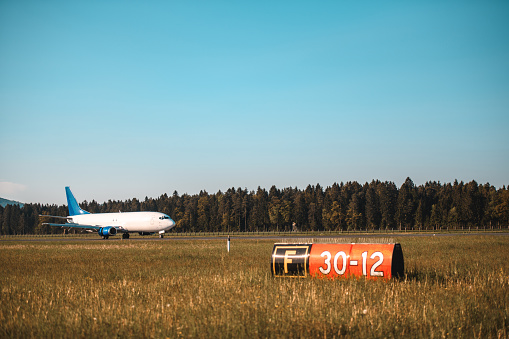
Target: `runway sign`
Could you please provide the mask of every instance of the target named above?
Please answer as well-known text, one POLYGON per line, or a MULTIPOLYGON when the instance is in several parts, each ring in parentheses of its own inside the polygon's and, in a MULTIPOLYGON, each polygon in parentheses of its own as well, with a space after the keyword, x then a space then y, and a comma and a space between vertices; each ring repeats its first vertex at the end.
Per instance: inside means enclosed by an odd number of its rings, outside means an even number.
POLYGON ((271 261, 271 270, 273 275, 277 277, 306 277, 331 278, 364 277, 371 279, 390 279, 394 277, 402 277, 404 273, 404 260, 401 245, 397 244, 274 244, 271 261))

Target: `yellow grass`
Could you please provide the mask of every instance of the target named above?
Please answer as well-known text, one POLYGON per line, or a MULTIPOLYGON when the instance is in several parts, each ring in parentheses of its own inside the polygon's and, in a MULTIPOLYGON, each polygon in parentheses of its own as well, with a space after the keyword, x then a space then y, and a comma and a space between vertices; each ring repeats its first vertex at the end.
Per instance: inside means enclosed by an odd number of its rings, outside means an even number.
POLYGON ((226 252, 226 240, 102 241, 0 242, 0 337, 195 337, 356 337, 507 337, 509 329, 509 235, 495 236, 395 237, 401 243, 405 257, 406 279, 386 282, 360 279, 336 280, 272 278, 270 271, 270 258, 274 240, 232 240, 230 253, 226 252))

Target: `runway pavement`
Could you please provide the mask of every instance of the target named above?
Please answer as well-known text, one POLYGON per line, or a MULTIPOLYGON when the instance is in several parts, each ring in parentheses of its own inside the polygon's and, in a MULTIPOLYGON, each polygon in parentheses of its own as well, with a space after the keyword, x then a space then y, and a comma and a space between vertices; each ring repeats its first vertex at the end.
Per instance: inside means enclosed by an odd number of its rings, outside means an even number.
MULTIPOLYGON (((504 232, 481 232, 449 233, 442 232, 432 233, 378 233, 374 234, 362 233, 337 234, 331 235, 321 233, 305 235, 298 235, 294 236, 290 234, 270 235, 230 235, 231 241, 240 240, 266 240, 296 242, 315 241, 322 241, 328 239, 332 240, 365 239, 374 238, 372 239, 386 238, 413 237, 440 237, 463 236, 509 236, 509 231, 504 232)), ((167 241, 180 241, 184 240, 188 241, 197 240, 225 240, 229 237, 227 235, 215 236, 177 236, 167 235, 161 239, 157 237, 149 236, 135 236, 126 240, 119 237, 111 237, 107 240, 100 237, 72 237, 68 236, 56 237, 31 237, 27 236, 19 237, 1 237, 0 242, 15 242, 19 241, 24 242, 46 242, 63 241, 67 242, 94 241, 167 241)))

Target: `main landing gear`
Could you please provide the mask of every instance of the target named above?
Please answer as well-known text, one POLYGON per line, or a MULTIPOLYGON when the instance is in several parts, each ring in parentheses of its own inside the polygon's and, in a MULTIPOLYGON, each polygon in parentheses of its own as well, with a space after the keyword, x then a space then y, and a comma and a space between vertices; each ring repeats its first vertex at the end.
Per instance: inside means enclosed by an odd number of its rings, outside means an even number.
POLYGON ((161 239, 164 238, 164 234, 162 233, 160 233, 159 236, 161 239))
POLYGON ((129 239, 130 236, 129 233, 123 233, 122 235, 122 239, 129 239))

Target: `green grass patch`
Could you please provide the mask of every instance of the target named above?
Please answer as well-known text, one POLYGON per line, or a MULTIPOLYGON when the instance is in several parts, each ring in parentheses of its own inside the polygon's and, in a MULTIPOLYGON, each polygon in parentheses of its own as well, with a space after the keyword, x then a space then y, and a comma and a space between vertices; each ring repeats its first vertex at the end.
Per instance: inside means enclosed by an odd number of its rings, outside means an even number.
POLYGON ((462 236, 442 237, 394 237, 402 244, 406 270, 406 279, 390 281, 367 281, 363 279, 342 279, 338 280, 273 278, 270 272, 270 257, 274 241, 232 239, 230 254, 226 252, 226 240, 106 241, 1 241, 0 246, 0 337, 223 337, 495 337, 507 337, 509 330, 509 236, 462 236))

